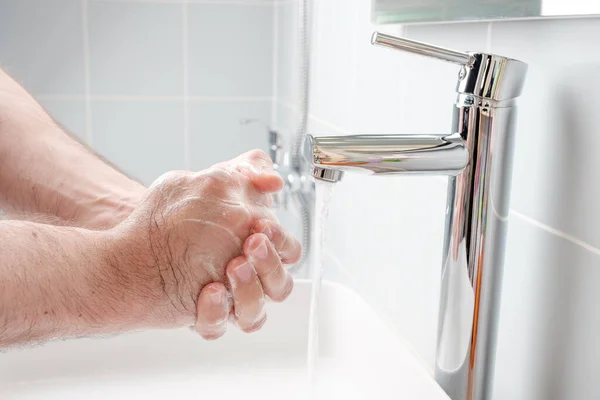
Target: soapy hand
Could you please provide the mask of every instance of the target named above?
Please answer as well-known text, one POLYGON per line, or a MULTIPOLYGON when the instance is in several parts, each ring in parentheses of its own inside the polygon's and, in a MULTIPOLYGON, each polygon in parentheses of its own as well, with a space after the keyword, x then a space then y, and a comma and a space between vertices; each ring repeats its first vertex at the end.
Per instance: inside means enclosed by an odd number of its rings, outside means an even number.
POLYGON ((263 151, 252 151, 232 160, 197 173, 185 172, 169 172, 152 184, 145 197, 131 215, 115 228, 121 248, 120 254, 130 255, 119 272, 128 277, 135 277, 137 288, 146 298, 146 303, 151 305, 144 313, 146 318, 161 327, 193 326, 198 333, 209 340, 224 335, 230 316, 244 332, 251 332, 260 328, 266 320, 265 295, 275 301, 282 301, 291 293, 293 281, 283 264, 297 262, 301 253, 300 243, 279 224, 271 209, 271 193, 281 190, 284 181, 273 170, 270 158, 263 151))

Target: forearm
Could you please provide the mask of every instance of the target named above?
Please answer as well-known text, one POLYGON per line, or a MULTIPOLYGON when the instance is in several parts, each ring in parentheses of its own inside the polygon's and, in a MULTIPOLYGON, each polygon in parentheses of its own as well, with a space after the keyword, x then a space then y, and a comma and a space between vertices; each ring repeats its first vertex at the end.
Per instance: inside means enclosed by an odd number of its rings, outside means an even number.
POLYGON ((144 187, 113 168, 66 134, 28 93, 0 69, 0 207, 8 212, 23 213, 50 214, 66 220, 79 222, 81 226, 94 227, 110 227, 130 213, 144 191, 144 187))
POLYGON ((12 345, 36 342, 50 339, 112 333, 138 328, 145 315, 139 307, 143 304, 121 268, 122 259, 115 252, 108 231, 94 231, 69 227, 60 227, 17 221, 0 221, 0 348, 12 345))

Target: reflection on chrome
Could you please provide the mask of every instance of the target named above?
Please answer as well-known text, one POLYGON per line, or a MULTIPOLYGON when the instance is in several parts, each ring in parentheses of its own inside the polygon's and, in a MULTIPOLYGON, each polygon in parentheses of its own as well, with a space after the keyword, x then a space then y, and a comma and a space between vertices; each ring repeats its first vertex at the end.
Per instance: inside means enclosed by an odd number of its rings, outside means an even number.
POLYGON ((454 105, 452 127, 449 135, 360 135, 308 138, 308 157, 312 158, 314 178, 338 182, 346 171, 385 175, 406 174, 439 174, 449 176, 445 238, 444 244, 435 378, 453 400, 480 400, 491 399, 507 220, 510 197, 510 184, 516 110, 515 99, 520 95, 527 69, 526 63, 490 54, 459 52, 409 40, 375 33, 372 40, 374 44, 436 58, 461 65, 457 86, 457 99, 454 105))

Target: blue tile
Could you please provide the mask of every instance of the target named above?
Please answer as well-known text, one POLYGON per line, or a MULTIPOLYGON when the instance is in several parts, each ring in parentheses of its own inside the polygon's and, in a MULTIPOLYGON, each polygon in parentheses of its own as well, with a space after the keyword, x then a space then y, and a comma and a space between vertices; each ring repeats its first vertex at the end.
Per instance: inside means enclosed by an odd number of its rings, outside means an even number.
POLYGON ((41 99, 39 102, 57 123, 70 134, 75 136, 80 141, 86 142, 86 105, 84 100, 47 99, 41 99))
POLYGON ((189 90, 191 96, 272 96, 273 33, 273 19, 274 7, 265 6, 234 4, 190 4, 188 8, 189 12, 189 90))
POLYGON ((35 94, 82 94, 85 88, 82 13, 81 0, 20 0, 18 1, 4 1, 0 7, 0 66, 25 86, 27 90, 35 94))
POLYGON ((181 4, 165 4, 145 2, 108 2, 92 1, 89 5, 90 67, 91 93, 95 95, 167 95, 174 96, 183 94, 183 55, 182 8, 181 4))
POLYGON ((178 101, 166 102, 139 102, 121 101, 117 102, 93 101, 92 106, 93 145, 96 150, 127 173, 148 185, 164 172, 184 169, 183 102, 178 101))
MULTIPOLYGON (((295 99, 295 93, 297 86, 298 76, 297 67, 294 69, 296 59, 294 56, 298 50, 297 27, 298 27, 297 4, 292 2, 284 2, 276 6, 277 17, 278 21, 277 26, 277 91, 276 95, 279 101, 289 104, 293 104, 295 99)), ((315 50, 313 47, 313 54, 315 54, 315 50)))
POLYGON ((268 132, 266 126, 269 122, 271 103, 266 101, 256 102, 191 102, 190 107, 190 144, 191 164, 192 170, 201 170, 219 162, 233 158, 244 152, 257 148, 268 150, 268 132), (244 119, 256 119, 260 122, 245 125, 239 122, 244 119))

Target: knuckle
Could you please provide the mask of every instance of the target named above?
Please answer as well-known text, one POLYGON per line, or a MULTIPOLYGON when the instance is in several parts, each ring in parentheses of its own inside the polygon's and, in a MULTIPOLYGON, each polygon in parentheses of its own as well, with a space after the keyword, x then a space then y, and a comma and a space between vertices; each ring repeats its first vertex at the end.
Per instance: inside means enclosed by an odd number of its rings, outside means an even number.
POLYGON ((238 206, 233 208, 234 210, 233 215, 237 221, 243 222, 244 223, 252 219, 253 218, 253 214, 251 210, 243 204, 241 204, 238 206))
POLYGON ((230 181, 232 177, 232 173, 227 168, 221 167, 217 167, 219 168, 212 168, 206 171, 205 175, 206 175, 217 181, 222 182, 226 182, 230 181))
POLYGON ((242 233, 246 233, 251 229, 252 223, 254 219, 254 215, 252 211, 245 205, 241 203, 234 205, 227 205, 223 208, 222 215, 228 226, 235 232, 242 233))
POLYGON ((174 171, 169 171, 161 175, 152 183, 151 187, 166 187, 179 186, 190 177, 190 173, 188 171, 184 171, 172 170, 174 171))
POLYGON ((262 150, 258 149, 254 149, 247 153, 250 159, 262 161, 271 163, 271 160, 267 153, 262 150))
POLYGON ((229 187, 231 186, 231 177, 229 173, 223 169, 213 169, 205 171, 196 174, 192 177, 191 182, 195 187, 200 188, 216 195, 225 196, 229 187))

